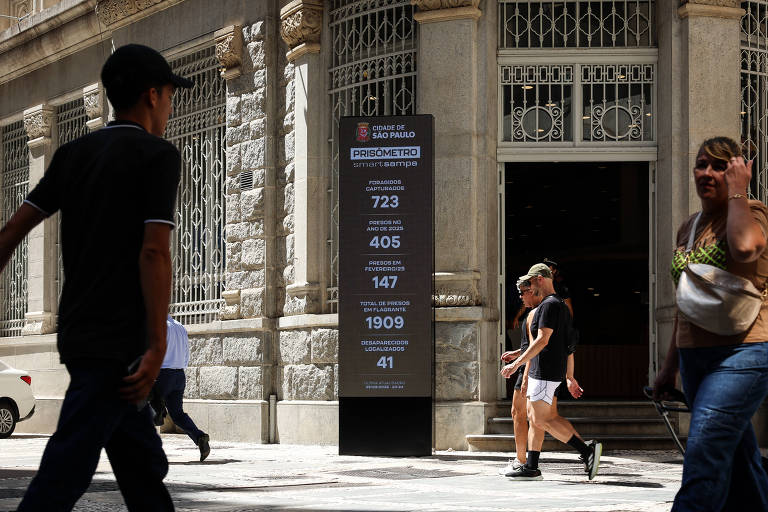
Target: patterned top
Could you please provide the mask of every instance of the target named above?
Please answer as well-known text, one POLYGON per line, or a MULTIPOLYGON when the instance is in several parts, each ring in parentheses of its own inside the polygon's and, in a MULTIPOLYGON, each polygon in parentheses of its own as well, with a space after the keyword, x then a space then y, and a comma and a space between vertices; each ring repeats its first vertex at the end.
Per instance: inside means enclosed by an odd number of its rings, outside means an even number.
MULTIPOLYGON (((768 282, 768 250, 764 250, 761 256, 754 262, 739 262, 733 259, 727 245, 727 210, 717 212, 703 213, 696 228, 695 239, 690 255, 685 254, 696 214, 689 217, 681 226, 678 233, 670 271, 676 286, 687 261, 708 264, 750 280, 758 290, 763 290, 768 282)), ((731 336, 718 335, 705 330, 689 322, 681 316, 676 316, 677 327, 675 338, 678 348, 693 348, 713 346, 734 345, 743 343, 768 341, 768 301, 765 301, 755 322, 746 332, 731 336)), ((759 201, 750 200, 749 205, 753 218, 761 228, 764 234, 768 233, 768 208, 759 201)))
POLYGON ((670 271, 676 287, 684 268, 689 263, 701 263, 711 265, 726 271, 726 264, 727 244, 725 240, 718 240, 713 243, 693 249, 689 255, 686 254, 685 248, 678 248, 674 253, 670 271))

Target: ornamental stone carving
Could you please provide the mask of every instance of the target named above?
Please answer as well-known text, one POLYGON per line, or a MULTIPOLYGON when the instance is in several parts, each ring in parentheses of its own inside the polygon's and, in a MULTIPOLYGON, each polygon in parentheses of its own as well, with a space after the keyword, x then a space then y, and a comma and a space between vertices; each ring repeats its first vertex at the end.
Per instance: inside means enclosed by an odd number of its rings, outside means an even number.
POLYGON ((99 0, 96 11, 100 22, 105 25, 109 26, 150 7, 156 4, 163 2, 165 0, 99 0))
POLYGON ((50 138, 51 134, 51 129, 54 117, 54 112, 53 108, 47 105, 41 104, 24 111, 23 119, 25 130, 30 141, 41 138, 50 138))
POLYGON ((480 296, 472 290, 460 290, 438 289, 433 296, 432 301, 434 307, 458 307, 475 306, 480 305, 480 296))
POLYGON ((83 89, 83 95, 84 107, 89 120, 93 120, 101 117, 103 113, 102 92, 99 84, 93 84, 83 89))
POLYGON ((281 9, 281 23, 280 30, 281 36, 291 49, 288 55, 289 62, 306 53, 320 51, 320 41, 323 18, 323 0, 294 0, 281 9))
POLYGON ((241 75, 241 71, 243 44, 242 26, 234 25, 215 32, 214 36, 216 56, 222 68, 221 74, 224 79, 231 79, 236 78, 241 75))
POLYGON ((422 11, 445 9, 463 7, 470 7, 477 8, 479 4, 480 0, 411 0, 411 4, 417 6, 422 11))

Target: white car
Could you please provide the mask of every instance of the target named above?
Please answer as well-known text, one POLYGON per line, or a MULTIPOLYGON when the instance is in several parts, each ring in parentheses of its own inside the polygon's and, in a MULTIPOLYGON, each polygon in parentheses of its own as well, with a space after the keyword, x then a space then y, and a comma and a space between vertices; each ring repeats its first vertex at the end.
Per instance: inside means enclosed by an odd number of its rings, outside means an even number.
POLYGON ((26 372, 12 368, 0 361, 0 439, 9 437, 13 432, 18 422, 26 420, 33 415, 35 407, 35 400, 31 386, 31 376, 26 372))

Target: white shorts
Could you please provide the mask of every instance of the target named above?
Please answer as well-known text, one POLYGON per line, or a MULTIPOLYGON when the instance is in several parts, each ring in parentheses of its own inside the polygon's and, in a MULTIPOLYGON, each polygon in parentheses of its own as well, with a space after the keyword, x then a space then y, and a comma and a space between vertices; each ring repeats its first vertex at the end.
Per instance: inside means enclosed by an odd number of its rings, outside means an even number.
POLYGON ((555 397, 555 393, 561 382, 557 381, 539 380, 529 376, 528 379, 527 396, 530 401, 544 401, 551 406, 555 397))

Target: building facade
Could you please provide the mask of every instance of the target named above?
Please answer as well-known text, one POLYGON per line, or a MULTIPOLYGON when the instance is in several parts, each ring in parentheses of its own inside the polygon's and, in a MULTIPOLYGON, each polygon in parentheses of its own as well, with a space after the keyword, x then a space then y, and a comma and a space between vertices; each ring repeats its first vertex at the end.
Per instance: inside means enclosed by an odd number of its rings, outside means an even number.
MULTIPOLYGON (((105 125, 113 114, 99 80, 100 66, 115 47, 134 42, 161 50, 177 73, 194 80, 195 88, 178 92, 165 136, 180 149, 183 164, 172 249, 174 276, 171 313, 189 329, 192 354, 186 396, 188 411, 213 438, 265 442, 336 444, 338 436, 339 168, 337 126, 342 115, 435 115, 435 374, 435 443, 438 448, 466 449, 468 434, 481 434, 504 406, 506 388, 499 376, 499 355, 514 334, 515 277, 546 255, 560 261, 574 298, 575 318, 582 332, 581 383, 598 398, 631 399, 654 377, 668 346, 674 312, 673 285, 667 271, 677 228, 698 206, 691 170, 700 141, 721 133, 741 140, 756 163, 751 193, 763 201, 768 191, 768 27, 768 3, 762 0, 525 0, 0 0, 0 208, 4 223, 43 174, 57 146, 105 125)), ((38 403, 36 415, 19 430, 52 432, 68 378, 55 349, 56 307, 63 277, 60 261, 58 218, 52 217, 31 232, 0 277, 0 359, 31 372, 38 403)))

